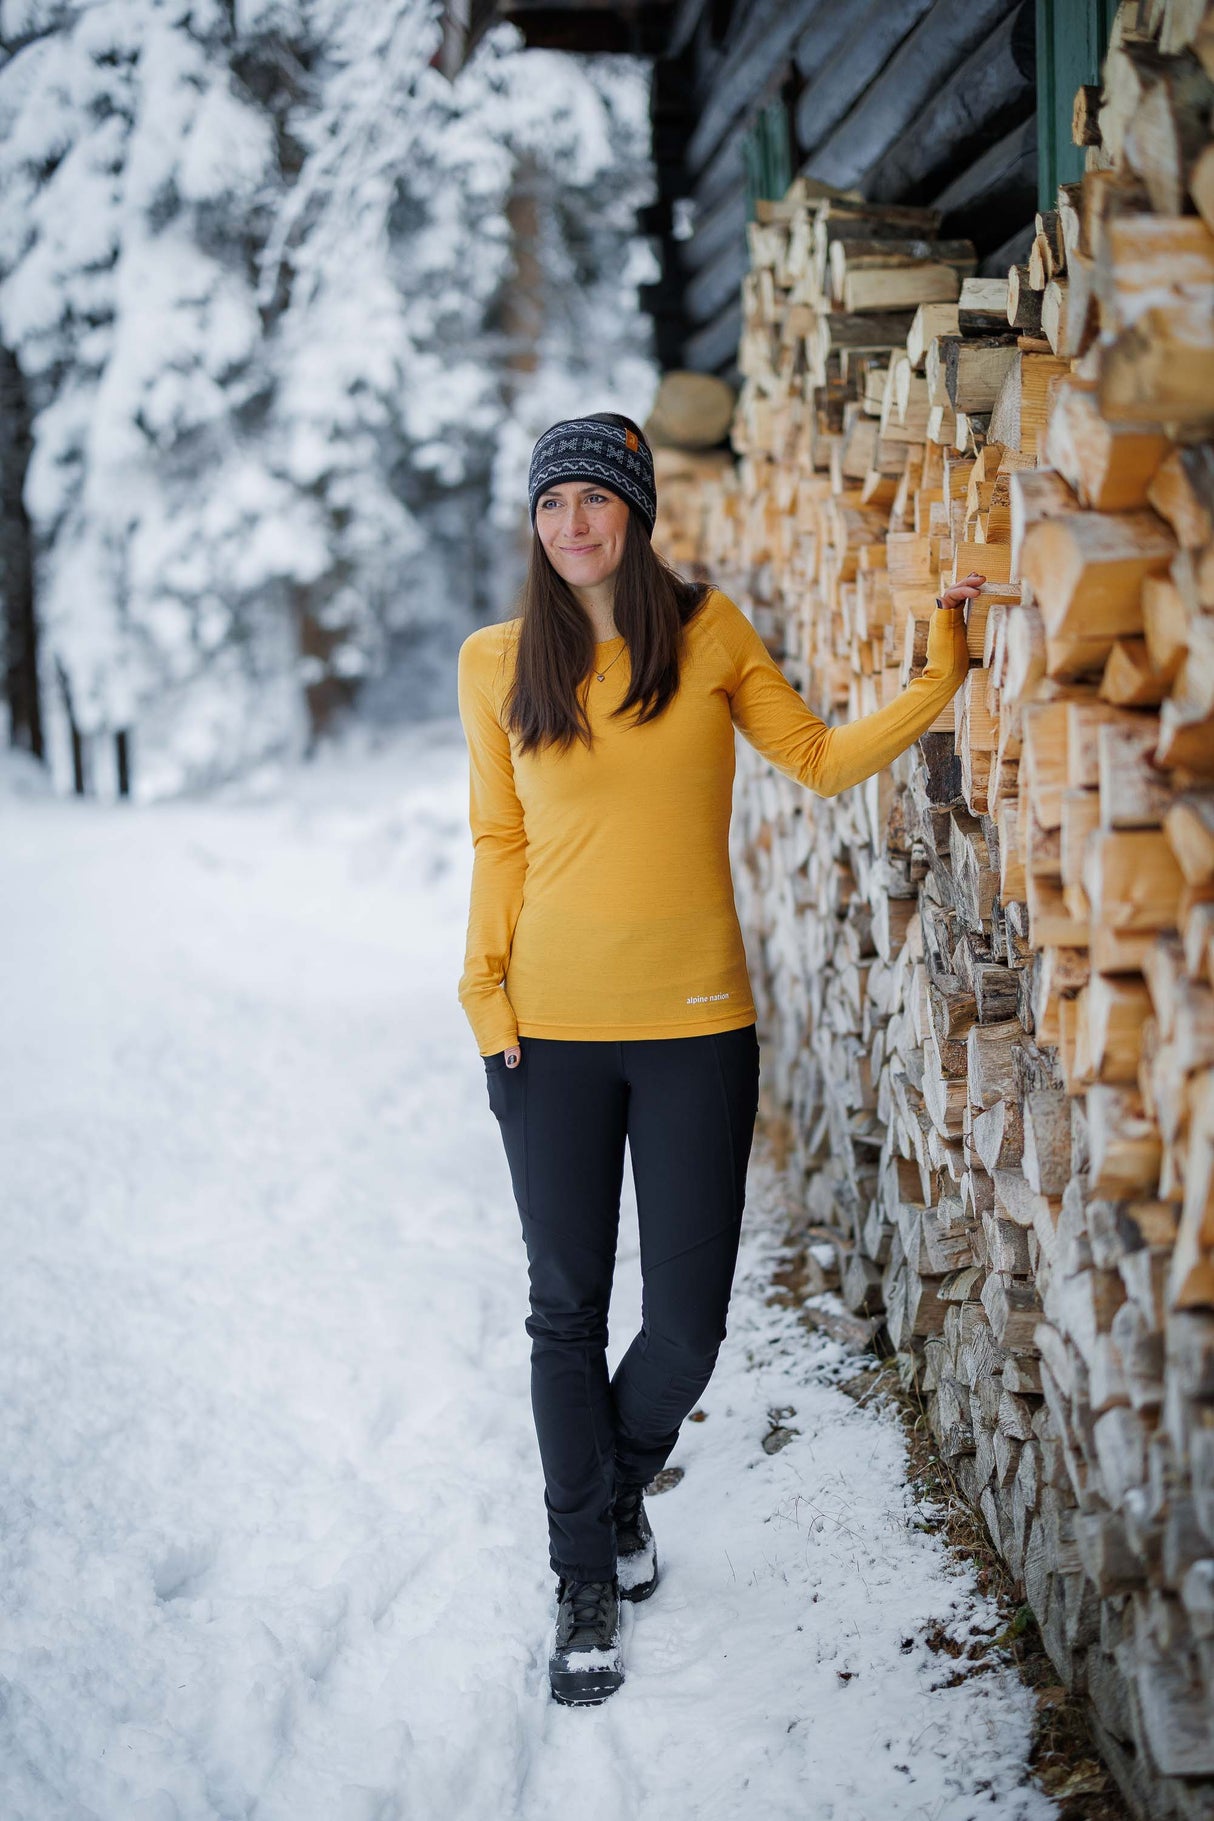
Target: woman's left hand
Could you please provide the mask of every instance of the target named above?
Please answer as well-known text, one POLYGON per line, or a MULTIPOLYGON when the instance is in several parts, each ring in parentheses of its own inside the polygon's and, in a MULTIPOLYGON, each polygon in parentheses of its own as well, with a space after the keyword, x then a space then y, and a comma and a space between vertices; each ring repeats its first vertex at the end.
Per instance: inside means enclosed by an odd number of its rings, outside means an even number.
POLYGON ((986 581, 986 575, 971 572, 963 581, 953 584, 943 592, 939 598, 940 607, 963 606, 979 594, 986 581))

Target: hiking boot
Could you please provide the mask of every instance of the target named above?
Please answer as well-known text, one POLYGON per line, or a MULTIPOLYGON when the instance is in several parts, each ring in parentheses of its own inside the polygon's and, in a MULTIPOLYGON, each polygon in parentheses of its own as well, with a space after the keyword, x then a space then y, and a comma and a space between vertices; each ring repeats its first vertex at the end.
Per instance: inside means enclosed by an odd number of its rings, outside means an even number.
POLYGON ((578 1581, 559 1578, 557 1592, 558 1604, 554 1642, 549 1662, 550 1687, 554 1699, 562 1704, 600 1704, 622 1684, 624 1675, 620 1636, 619 1588, 617 1581, 578 1581))
POLYGON ((620 1487, 614 1501, 613 1512, 617 1541, 617 1558, 618 1580, 621 1597, 634 1602, 649 1598, 659 1581, 656 1546, 643 1504, 644 1485, 620 1487))

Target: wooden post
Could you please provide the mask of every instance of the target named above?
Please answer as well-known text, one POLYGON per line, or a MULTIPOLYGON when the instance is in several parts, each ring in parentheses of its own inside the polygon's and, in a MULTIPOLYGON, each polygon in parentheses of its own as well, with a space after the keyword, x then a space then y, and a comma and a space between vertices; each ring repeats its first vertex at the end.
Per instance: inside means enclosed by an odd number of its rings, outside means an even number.
POLYGON ((1060 184, 1077 181, 1084 173, 1083 151, 1072 142, 1076 90, 1084 86, 1099 84, 1101 68, 1108 45, 1109 31, 1117 0, 1036 0, 1037 116, 1039 175, 1039 209, 1052 208, 1060 184))

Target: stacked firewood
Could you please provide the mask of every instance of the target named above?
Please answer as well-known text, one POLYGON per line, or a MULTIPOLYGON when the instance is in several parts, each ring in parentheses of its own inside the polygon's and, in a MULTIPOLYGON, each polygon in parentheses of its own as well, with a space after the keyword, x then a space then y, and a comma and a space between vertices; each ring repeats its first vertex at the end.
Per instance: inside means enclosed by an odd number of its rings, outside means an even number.
POLYGON ((973 570, 988 578, 967 616, 971 670, 953 703, 915 748, 869 784, 822 803, 740 745, 734 869, 766 1047, 765 1081, 789 1114, 811 1214, 837 1234, 839 1292, 850 1310, 881 1323, 924 1396, 943 1454, 1024 1589, 1062 1679, 1086 1693, 1102 1747, 1133 1805, 1152 1816, 1214 1816, 1214 444, 1214 221, 1209 140, 1214 24, 1202 6, 1177 3, 1121 9, 1101 91, 1080 91, 1075 122, 1091 168, 1041 216, 1028 260, 1000 278, 977 278, 973 246, 944 236, 930 210, 882 207, 799 180, 752 225, 733 470, 700 483, 697 559, 745 608, 806 698, 828 719, 852 719, 891 699, 923 666, 935 595, 973 570))
POLYGON ((696 568, 700 554, 700 511, 705 483, 721 479, 733 464, 726 450, 659 447, 653 449, 659 504, 658 518, 653 531, 654 542, 668 561, 689 574, 696 568))

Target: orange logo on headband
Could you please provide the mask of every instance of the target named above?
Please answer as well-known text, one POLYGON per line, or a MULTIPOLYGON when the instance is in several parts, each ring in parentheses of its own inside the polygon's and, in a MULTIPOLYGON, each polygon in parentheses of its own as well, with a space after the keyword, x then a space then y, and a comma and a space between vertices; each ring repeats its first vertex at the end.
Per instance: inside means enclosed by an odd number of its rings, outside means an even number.
POLYGON ((626 445, 629 450, 635 452, 639 450, 639 443, 636 435, 631 429, 626 429, 625 433, 626 441, 626 445))

